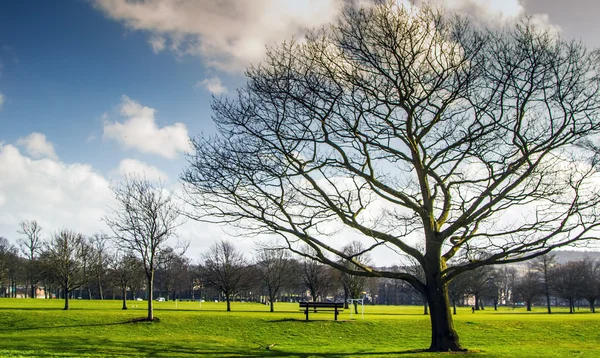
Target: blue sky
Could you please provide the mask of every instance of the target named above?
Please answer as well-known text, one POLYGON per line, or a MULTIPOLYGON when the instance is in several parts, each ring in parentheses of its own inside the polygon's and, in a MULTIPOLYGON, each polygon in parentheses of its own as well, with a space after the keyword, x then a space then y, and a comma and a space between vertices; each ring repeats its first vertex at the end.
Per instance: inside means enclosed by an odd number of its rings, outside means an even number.
MULTIPOLYGON (((104 115, 114 116, 123 95, 158 110, 157 121, 164 124, 179 122, 186 123, 191 134, 212 128, 209 105, 211 96, 207 91, 194 87, 195 83, 206 76, 206 70, 197 58, 177 58, 169 53, 155 54, 148 44, 144 33, 126 30, 121 24, 108 19, 86 1, 62 0, 58 1, 23 1, 3 3, 0 13, 0 60, 3 64, 0 80, 0 87, 5 99, 0 118, 3 127, 1 139, 9 144, 32 132, 41 132, 54 144, 57 155, 66 162, 83 162, 91 164, 101 173, 107 174, 115 167, 124 154, 137 155, 131 152, 125 152, 102 139, 104 115)), ((176 171, 175 166, 161 163, 176 171)))
MULTIPOLYGON (((178 175, 185 166, 184 151, 189 148, 188 137, 214 131, 210 108, 211 95, 231 95, 244 80, 243 71, 246 66, 261 61, 266 46, 294 37, 301 37, 305 28, 324 26, 333 20, 343 0, 217 0, 195 1, 146 0, 134 2, 125 0, 21 0, 0 2, 0 235, 15 241, 19 221, 36 220, 40 222, 46 236, 63 227, 79 230, 88 235, 106 229, 100 219, 111 204, 110 182, 118 181, 122 173, 145 172, 150 178, 163 177, 171 188, 177 189, 178 175)), ((533 0, 458 0, 445 7, 475 16, 495 26, 529 12, 545 26, 557 28, 563 36, 580 38, 590 46, 600 46, 600 27, 594 17, 600 10, 600 5, 591 0, 555 1, 533 0)), ((224 235, 220 229, 190 223, 182 229, 181 238, 192 241, 192 250, 199 251, 224 235)))

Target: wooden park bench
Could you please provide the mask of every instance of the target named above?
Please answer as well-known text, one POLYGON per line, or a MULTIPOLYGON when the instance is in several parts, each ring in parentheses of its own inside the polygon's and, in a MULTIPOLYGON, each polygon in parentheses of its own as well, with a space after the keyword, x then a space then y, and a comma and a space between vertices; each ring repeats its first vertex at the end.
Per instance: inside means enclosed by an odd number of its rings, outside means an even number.
POLYGON ((343 311, 344 303, 342 302, 299 302, 300 310, 304 312, 307 321, 309 318, 309 310, 313 310, 313 312, 322 311, 334 311, 334 318, 336 322, 340 311, 343 311))

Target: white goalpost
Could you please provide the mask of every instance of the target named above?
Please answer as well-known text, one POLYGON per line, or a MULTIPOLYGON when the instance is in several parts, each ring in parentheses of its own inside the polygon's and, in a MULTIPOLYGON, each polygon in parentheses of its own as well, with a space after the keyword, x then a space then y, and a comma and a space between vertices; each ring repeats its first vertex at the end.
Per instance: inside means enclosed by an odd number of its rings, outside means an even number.
MULTIPOLYGON (((361 305, 361 315, 364 320, 364 298, 359 298, 361 299, 347 299, 347 302, 352 305, 354 305, 354 303, 358 304, 359 302, 361 305)), ((354 309, 351 309, 350 312, 350 317, 352 320, 353 314, 354 309)))

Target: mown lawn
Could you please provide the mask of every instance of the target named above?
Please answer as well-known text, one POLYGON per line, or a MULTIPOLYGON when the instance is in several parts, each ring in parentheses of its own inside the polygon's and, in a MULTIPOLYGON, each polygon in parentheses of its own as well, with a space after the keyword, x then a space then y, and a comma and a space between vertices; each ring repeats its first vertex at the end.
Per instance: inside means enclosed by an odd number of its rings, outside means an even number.
MULTIPOLYGON (((120 301, 72 301, 71 311, 62 311, 62 300, 0 299, 0 357, 33 357, 46 356, 69 357, 140 356, 165 357, 201 356, 250 357, 268 356, 315 357, 430 357, 453 356, 457 354, 433 354, 419 351, 429 346, 429 318, 423 315, 421 307, 366 306, 364 318, 345 311, 338 322, 333 321, 333 313, 311 314, 311 321, 305 322, 297 304, 276 304, 276 313, 269 313, 267 306, 251 303, 236 303, 232 305, 233 312, 225 312, 225 303, 156 302, 154 315, 159 318, 159 322, 134 322, 145 315, 145 302, 129 302, 130 309, 122 312, 120 301), (273 344, 273 348, 268 351, 265 347, 273 344)), ((572 316, 559 309, 552 315, 544 314, 542 309, 529 313, 522 308, 515 309, 503 308, 496 312, 490 309, 472 314, 469 308, 462 308, 455 317, 455 324, 463 344, 471 352, 458 354, 465 357, 600 357, 600 314, 592 314, 583 308, 572 316)))

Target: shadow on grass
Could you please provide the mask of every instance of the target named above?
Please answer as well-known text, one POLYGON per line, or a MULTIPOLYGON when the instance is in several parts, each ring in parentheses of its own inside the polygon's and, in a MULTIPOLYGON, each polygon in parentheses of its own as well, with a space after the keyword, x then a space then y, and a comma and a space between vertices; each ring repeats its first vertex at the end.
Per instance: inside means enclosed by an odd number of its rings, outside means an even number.
POLYGON ((120 322, 106 323, 87 324, 67 325, 44 326, 36 327, 24 327, 14 328, 16 327, 8 328, 0 328, 0 332, 17 331, 23 331, 42 330, 46 329, 69 328, 92 327, 112 326, 141 323, 145 322, 150 323, 159 323, 160 319, 156 316, 153 321, 149 321, 146 317, 141 317, 139 318, 135 318, 120 322))
POLYGON ((310 318, 312 319, 307 320, 303 317, 301 318, 285 318, 270 320, 269 320, 265 322, 274 323, 296 322, 304 324, 310 324, 311 322, 316 323, 330 322, 342 324, 343 323, 350 323, 357 322, 354 320, 334 320, 333 318, 327 319, 326 318, 320 319, 316 319, 310 318))
POLYGON ((529 315, 544 316, 565 315, 569 316, 580 315, 585 315, 589 314, 594 315, 595 313, 590 311, 576 312, 571 313, 569 312, 557 311, 553 311, 550 315, 546 312, 530 311, 489 311, 494 313, 492 314, 501 316, 508 315, 529 315))
MULTIPOLYGON (((284 357, 289 357, 289 356, 305 358, 312 357, 344 357, 367 356, 392 356, 390 357, 407 355, 424 353, 428 353, 428 351, 423 349, 417 349, 413 350, 408 350, 387 352, 373 351, 359 351, 355 352, 333 353, 304 353, 282 352, 270 351, 268 355, 271 356, 284 357)), ((268 354, 258 354, 250 357, 262 357, 268 354)))
POLYGON ((60 311, 64 310, 63 307, 45 307, 41 308, 37 307, 1 307, 0 310, 4 311, 5 310, 27 311, 60 311))
MULTIPOLYGON (((158 357, 179 357, 184 356, 197 357, 201 356, 220 357, 247 357, 251 358, 266 357, 297 357, 301 358, 318 357, 345 357, 368 356, 388 357, 403 356, 409 356, 414 354, 427 353, 427 350, 419 349, 395 351, 367 351, 343 352, 298 352, 261 348, 245 348, 214 349, 203 347, 193 347, 176 344, 171 344, 155 342, 148 343, 136 342, 118 342, 111 340, 87 340, 79 341, 77 346, 64 347, 64 340, 56 339, 50 339, 44 350, 44 354, 53 353, 88 356, 135 356, 140 355, 158 357)), ((40 355, 40 350, 19 350, 14 352, 23 357, 36 357, 40 355)), ((2 352, 12 352, 6 350, 2 352)))

